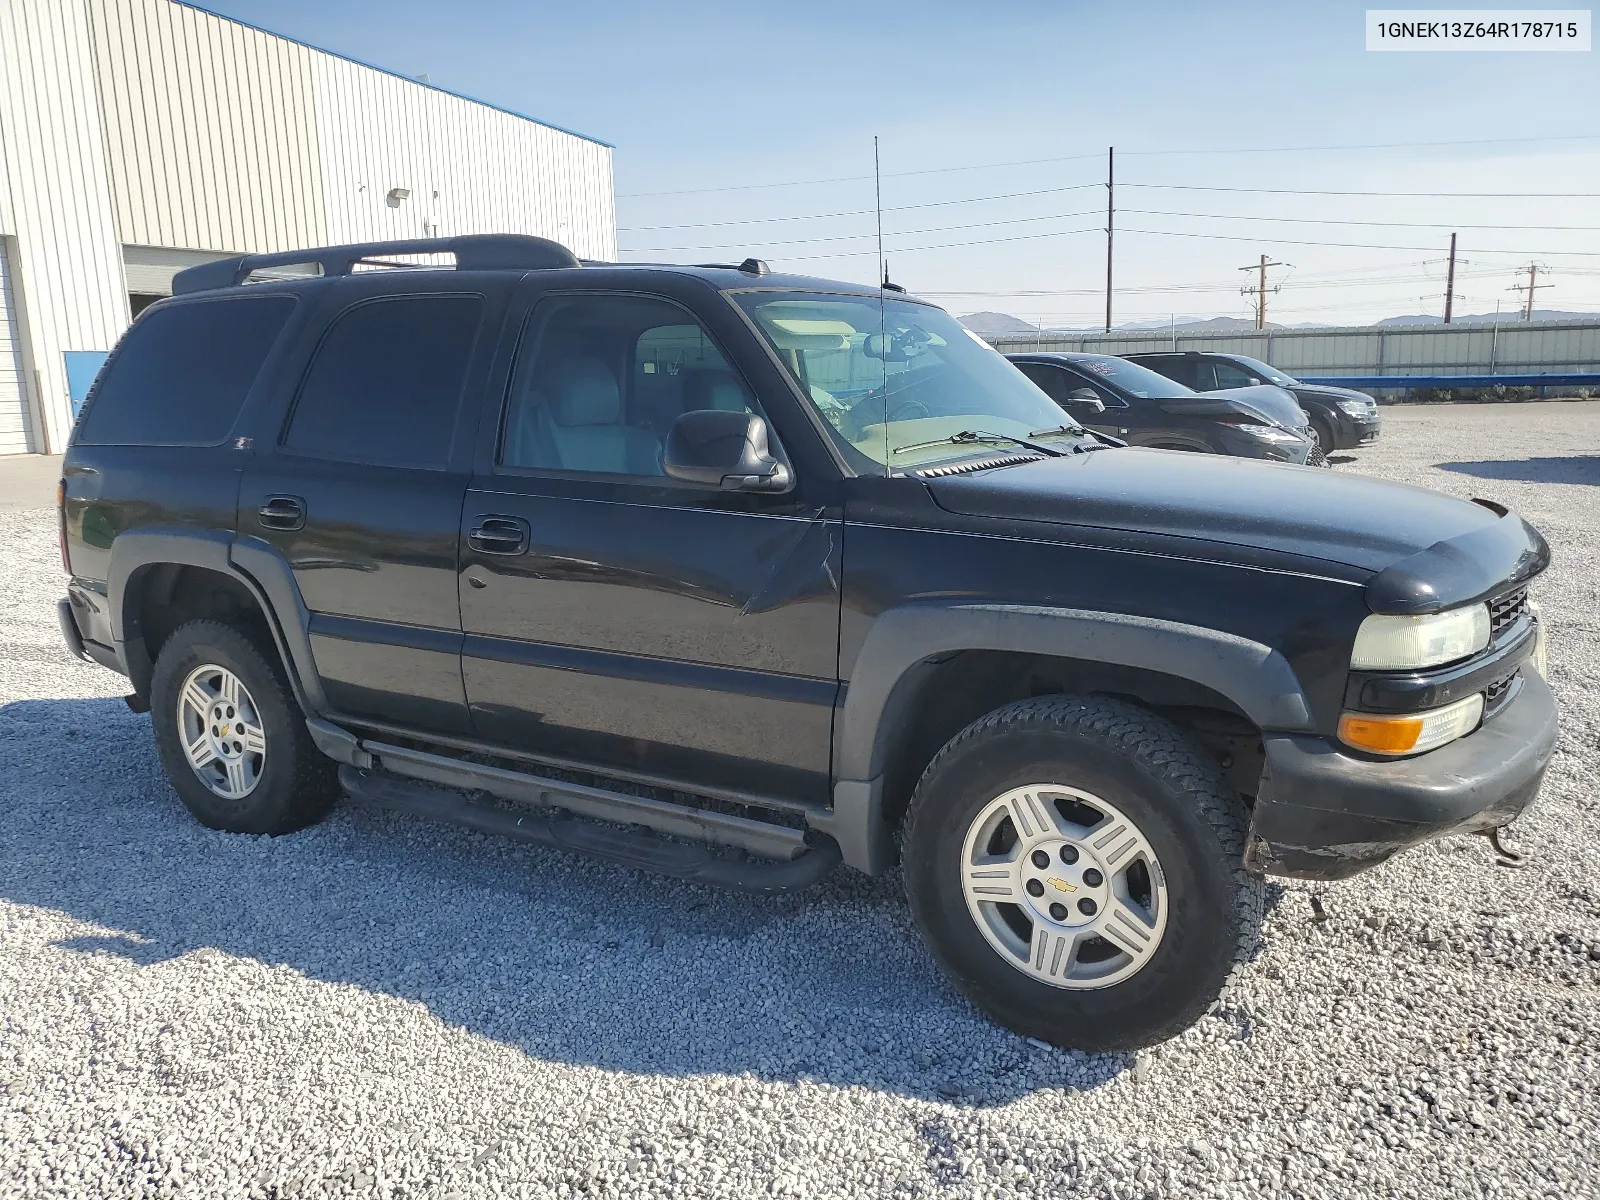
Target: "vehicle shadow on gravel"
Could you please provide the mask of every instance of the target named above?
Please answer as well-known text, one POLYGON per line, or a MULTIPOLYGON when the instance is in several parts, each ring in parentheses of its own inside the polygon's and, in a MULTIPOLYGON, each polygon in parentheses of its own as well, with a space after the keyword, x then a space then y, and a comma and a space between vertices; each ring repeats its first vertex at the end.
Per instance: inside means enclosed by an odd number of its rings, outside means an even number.
POLYGON ((23 700, 0 707, 0 792, 8 812, 0 831, 0 898, 63 912, 94 927, 53 943, 59 951, 120 958, 163 971, 206 947, 425 1007, 441 1020, 542 1059, 622 1071, 677 1075, 729 1074, 854 1086, 977 1106, 1001 1104, 1041 1088, 1097 1088, 1131 1066, 1131 1057, 1045 1050, 984 1020, 943 978, 915 934, 896 875, 874 880, 842 870, 796 896, 752 898, 346 804, 319 826, 280 839, 223 834, 204 829, 185 812, 159 770, 147 719, 114 700, 23 700))
POLYGON ((1438 463, 1438 469, 1484 479, 1527 482, 1600 485, 1600 455, 1576 455, 1560 457, 1537 457, 1514 460, 1491 460, 1438 463))

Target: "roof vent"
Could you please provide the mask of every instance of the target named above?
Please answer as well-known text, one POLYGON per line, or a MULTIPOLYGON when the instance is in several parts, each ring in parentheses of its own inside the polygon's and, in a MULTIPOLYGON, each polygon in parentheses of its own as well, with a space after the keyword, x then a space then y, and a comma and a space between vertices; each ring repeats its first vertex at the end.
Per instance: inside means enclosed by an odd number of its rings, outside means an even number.
POLYGON ((748 257, 737 268, 740 272, 757 276, 764 276, 770 273, 770 269, 765 261, 752 257, 748 257))

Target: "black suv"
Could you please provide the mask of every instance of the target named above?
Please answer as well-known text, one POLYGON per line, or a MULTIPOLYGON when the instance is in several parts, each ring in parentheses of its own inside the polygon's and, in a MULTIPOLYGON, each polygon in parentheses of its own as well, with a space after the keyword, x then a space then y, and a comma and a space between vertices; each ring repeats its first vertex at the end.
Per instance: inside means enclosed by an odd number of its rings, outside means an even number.
POLYGON ((1226 394, 1197 394, 1193 388, 1150 369, 1112 355, 1089 353, 1019 353, 1006 355, 1029 379, 1086 427, 1116 437, 1130 445, 1325 466, 1326 458, 1318 449, 1307 417, 1290 394, 1269 384, 1226 394))
POLYGON ((1375 399, 1364 393, 1350 389, 1305 383, 1259 360, 1242 355, 1190 351, 1128 355, 1126 360, 1138 364, 1200 391, 1241 389, 1272 385, 1291 393, 1308 416, 1323 455, 1375 442, 1381 433, 1381 420, 1375 399))
POLYGON ((1075 424, 1019 372, 940 309, 887 290, 770 274, 765 267, 588 265, 539 238, 468 237, 236 258, 189 269, 128 331, 96 382, 65 458, 61 535, 70 580, 60 624, 71 649, 128 676, 178 798, 210 828, 282 835, 323 818, 342 795, 687 878, 772 892, 813 882, 839 862, 872 874, 901 862, 912 911, 934 955, 980 1007, 1011 1028, 1065 1045, 1127 1048, 1174 1034, 1202 1014, 1257 934, 1264 873, 1333 880, 1436 835, 1502 827, 1535 799, 1557 732, 1528 585, 1549 563, 1542 537, 1505 508, 1329 472, 1109 445, 1075 424), (416 255, 453 256, 453 270, 412 267, 416 255))

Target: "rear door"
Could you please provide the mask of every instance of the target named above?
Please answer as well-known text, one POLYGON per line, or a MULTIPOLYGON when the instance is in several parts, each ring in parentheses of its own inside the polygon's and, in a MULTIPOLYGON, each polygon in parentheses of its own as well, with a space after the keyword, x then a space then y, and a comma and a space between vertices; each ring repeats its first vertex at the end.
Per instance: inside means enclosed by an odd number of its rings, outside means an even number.
POLYGON ((481 436, 479 465, 462 512, 464 673, 474 724, 481 739, 514 749, 633 772, 817 802, 827 798, 832 707, 837 691, 840 519, 804 477, 785 495, 728 493, 667 479, 660 464, 664 439, 676 417, 695 408, 762 411, 757 396, 717 335, 688 306, 665 297, 596 289, 547 295, 532 306, 518 336, 498 435, 481 436))
POLYGON ((311 346, 280 404, 275 443, 259 450, 246 471, 240 495, 239 531, 267 542, 287 560, 307 610, 314 659, 330 704, 343 717, 462 735, 471 731, 460 673, 461 630, 456 585, 459 519, 471 465, 472 443, 492 327, 503 302, 493 283, 464 286, 453 272, 416 273, 399 292, 391 278, 365 273, 333 285, 332 317, 311 346))

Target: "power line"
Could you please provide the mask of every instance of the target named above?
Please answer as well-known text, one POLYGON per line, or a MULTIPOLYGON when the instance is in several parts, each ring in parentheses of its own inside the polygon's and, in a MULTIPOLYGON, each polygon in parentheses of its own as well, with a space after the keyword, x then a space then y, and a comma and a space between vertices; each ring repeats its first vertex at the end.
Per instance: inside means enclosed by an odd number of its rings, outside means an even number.
MULTIPOLYGON (((851 235, 838 235, 804 239, 747 241, 738 243, 680 246, 627 248, 625 252, 639 253, 693 250, 743 249, 753 245, 762 247, 809 244, 868 239, 878 235, 870 233, 851 235)), ((993 221, 889 232, 888 237, 914 236, 931 233, 956 231, 1080 217, 1094 214, 1094 209, 1075 212, 1027 218, 1015 218, 993 221)))
MULTIPOLYGON (((1426 251, 1436 248, 1429 246, 1333 242, 1290 239, 1268 236, 1223 235, 1183 231, 1163 231, 1139 229, 1127 229, 1123 231, 1153 236, 1198 238, 1208 240, 1220 240, 1343 248, 1426 251)), ((1558 251, 1515 249, 1480 249, 1474 253, 1524 255, 1533 254, 1578 255, 1588 257, 1600 257, 1600 251, 1562 250, 1558 251)))
MULTIPOLYGON (((774 223, 819 219, 829 219, 873 215, 876 210, 856 210, 844 212, 793 215, 780 217, 633 227, 619 227, 618 232, 657 231, 774 223)), ((1049 195, 1101 187, 1103 183, 1095 182, 1019 192, 897 206, 885 206, 884 212, 901 212, 940 207, 1049 195)))
MULTIPOLYGON (((1145 157, 1273 153, 1294 153, 1409 148, 1436 148, 1456 146, 1524 144, 1600 140, 1600 135, 1590 134, 1432 141, 1303 146, 1251 147, 1130 151, 1124 153, 1145 157)), ((794 187, 871 180, 873 175, 849 176, 754 184, 730 185, 653 192, 618 194, 619 199, 794 187)), ((884 177, 895 178, 1098 159, 1100 154, 1096 153, 925 169, 888 173, 884 177)))
POLYGON ((1287 195, 1320 195, 1350 197, 1417 198, 1574 199, 1600 199, 1600 193, 1546 193, 1466 192, 1406 192, 1349 190, 1265 188, 1142 183, 1124 183, 1124 187, 1167 190, 1287 195))
POLYGON ((1600 232, 1600 226, 1481 224, 1465 224, 1457 222, 1410 222, 1312 218, 1292 218, 1235 214, 1200 213, 1165 210, 1145 210, 1126 208, 1122 212, 1175 217, 1309 224, 1431 229, 1442 228, 1489 230, 1600 232))

